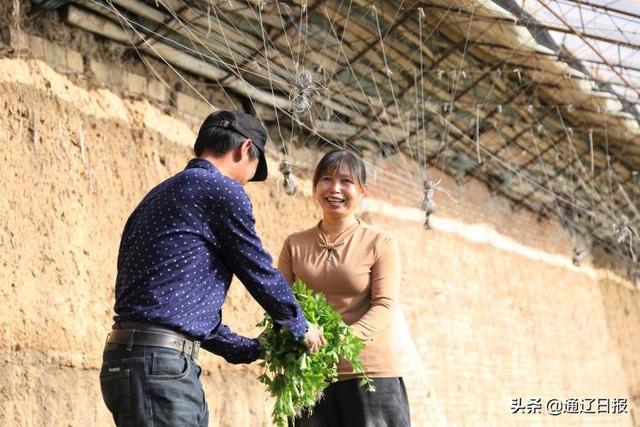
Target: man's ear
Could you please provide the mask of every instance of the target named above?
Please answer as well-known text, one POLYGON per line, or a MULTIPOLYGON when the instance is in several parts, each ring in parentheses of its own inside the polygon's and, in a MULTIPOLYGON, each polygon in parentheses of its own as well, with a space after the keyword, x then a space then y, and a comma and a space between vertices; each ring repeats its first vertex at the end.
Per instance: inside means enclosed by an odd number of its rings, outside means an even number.
POLYGON ((235 149, 233 151, 233 160, 236 162, 240 162, 244 155, 248 155, 248 150, 251 145, 251 140, 249 139, 245 139, 242 144, 235 149))
POLYGON ((249 139, 245 139, 241 145, 240 147, 243 154, 249 155, 248 154, 250 149, 252 145, 252 141, 249 139))

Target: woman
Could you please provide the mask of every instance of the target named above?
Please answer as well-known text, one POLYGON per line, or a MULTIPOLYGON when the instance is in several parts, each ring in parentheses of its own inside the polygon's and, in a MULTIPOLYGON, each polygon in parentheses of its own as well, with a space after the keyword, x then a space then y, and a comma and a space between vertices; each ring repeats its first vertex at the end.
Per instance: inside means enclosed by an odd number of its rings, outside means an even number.
POLYGON ((400 262, 396 243, 388 234, 359 220, 354 214, 366 192, 366 173, 364 163, 356 154, 343 150, 335 150, 326 154, 317 165, 313 179, 314 195, 323 212, 323 218, 316 226, 289 236, 284 243, 277 266, 289 283, 301 278, 312 290, 324 293, 327 299, 357 336, 365 341, 365 348, 360 355, 366 376, 372 378, 377 391, 369 392, 359 386, 360 374, 354 374, 349 363, 343 360, 338 365, 339 381, 329 386, 311 414, 304 414, 295 421, 297 427, 371 427, 405 427, 410 425, 409 408, 403 380, 399 375, 392 346, 393 313, 400 282, 400 262))

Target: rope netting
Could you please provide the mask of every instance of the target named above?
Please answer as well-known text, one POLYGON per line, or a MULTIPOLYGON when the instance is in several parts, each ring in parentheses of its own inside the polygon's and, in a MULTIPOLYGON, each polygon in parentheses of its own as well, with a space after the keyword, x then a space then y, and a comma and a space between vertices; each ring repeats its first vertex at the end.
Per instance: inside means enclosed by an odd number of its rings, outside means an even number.
MULTIPOLYGON (((295 167, 304 161, 291 157, 290 143, 312 140, 327 146, 344 148, 363 154, 367 167, 411 190, 404 194, 423 194, 422 207, 426 214, 425 229, 436 206, 437 190, 445 194, 432 171, 441 170, 458 180, 479 179, 511 200, 545 216, 555 216, 579 240, 572 257, 576 264, 594 243, 625 257, 633 268, 637 265, 640 194, 637 170, 640 166, 640 131, 637 102, 640 85, 640 66, 633 62, 640 47, 640 14, 594 2, 536 0, 516 1, 442 0, 398 2, 333 1, 145 0, 72 0, 68 6, 66 22, 133 47, 143 59, 153 57, 165 63, 202 101, 217 109, 191 81, 193 75, 204 77, 227 95, 228 107, 243 108, 236 100, 241 96, 257 116, 278 132, 281 180, 277 182, 290 196, 296 192, 295 167), (375 159, 383 156, 394 164, 393 170, 378 170, 375 159)), ((420 200, 411 200, 408 204, 420 207, 420 200)))

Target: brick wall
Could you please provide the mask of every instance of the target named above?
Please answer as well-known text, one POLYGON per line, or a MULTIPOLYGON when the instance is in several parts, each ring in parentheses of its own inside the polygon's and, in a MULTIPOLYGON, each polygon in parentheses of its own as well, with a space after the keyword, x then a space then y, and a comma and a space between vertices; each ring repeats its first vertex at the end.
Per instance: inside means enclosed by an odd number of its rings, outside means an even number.
MULTIPOLYGON (((460 185, 432 171, 448 195, 436 191, 438 206, 431 231, 422 230, 422 214, 416 209, 422 197, 419 184, 404 158, 376 159, 377 172, 370 179, 370 198, 361 216, 391 231, 399 239, 403 262, 401 310, 397 318, 414 426, 640 425, 640 339, 637 326, 640 319, 640 298, 630 284, 611 273, 587 266, 577 269, 570 264, 571 239, 555 221, 540 220, 528 211, 514 211, 504 199, 490 194, 482 184, 472 181, 460 185), (537 415, 511 414, 512 399, 632 398, 627 414, 587 414, 537 415)), ((203 115, 202 105, 182 102, 169 115, 146 100, 126 97, 140 87, 138 97, 149 92, 150 79, 123 73, 118 77, 112 64, 101 74, 92 62, 80 71, 76 55, 61 47, 55 58, 42 57, 58 71, 39 61, 0 58, 0 101, 6 106, 0 115, 0 151, 5 165, 0 176, 0 189, 7 197, 0 201, 0 215, 5 219, 0 236, 5 251, 0 257, 0 295, 12 305, 0 313, 0 425, 107 425, 111 424, 100 397, 97 379, 101 347, 111 314, 115 260, 121 228, 130 210, 151 186, 182 168, 189 156, 195 117, 203 115), (78 74, 97 79, 100 87, 66 75, 71 67, 78 74)), ((256 366, 231 366, 212 355, 203 355, 204 382, 211 410, 211 426, 268 425, 269 400, 256 380, 256 366)), ((309 195, 308 180, 300 180, 303 190, 291 199, 278 190, 275 176, 265 183, 249 185, 259 229, 270 252, 276 256, 285 235, 315 222, 319 214, 309 195)), ((257 334, 254 324, 262 313, 239 283, 234 284, 224 309, 226 322, 242 333, 257 334)), ((313 149, 291 147, 291 156, 310 164, 321 154, 313 149)))

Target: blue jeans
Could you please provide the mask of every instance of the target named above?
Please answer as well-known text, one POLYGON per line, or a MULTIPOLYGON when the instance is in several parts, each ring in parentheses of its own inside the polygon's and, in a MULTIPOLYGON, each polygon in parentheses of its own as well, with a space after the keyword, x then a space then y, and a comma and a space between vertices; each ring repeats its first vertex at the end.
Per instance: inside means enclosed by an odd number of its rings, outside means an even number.
POLYGON ((201 382, 199 378, 201 370, 194 360, 179 351, 160 347, 133 345, 129 351, 126 345, 107 344, 103 356, 103 363, 100 375, 101 390, 104 400, 118 427, 141 426, 167 427, 172 426, 196 426, 200 427, 208 425, 208 410, 201 382))

